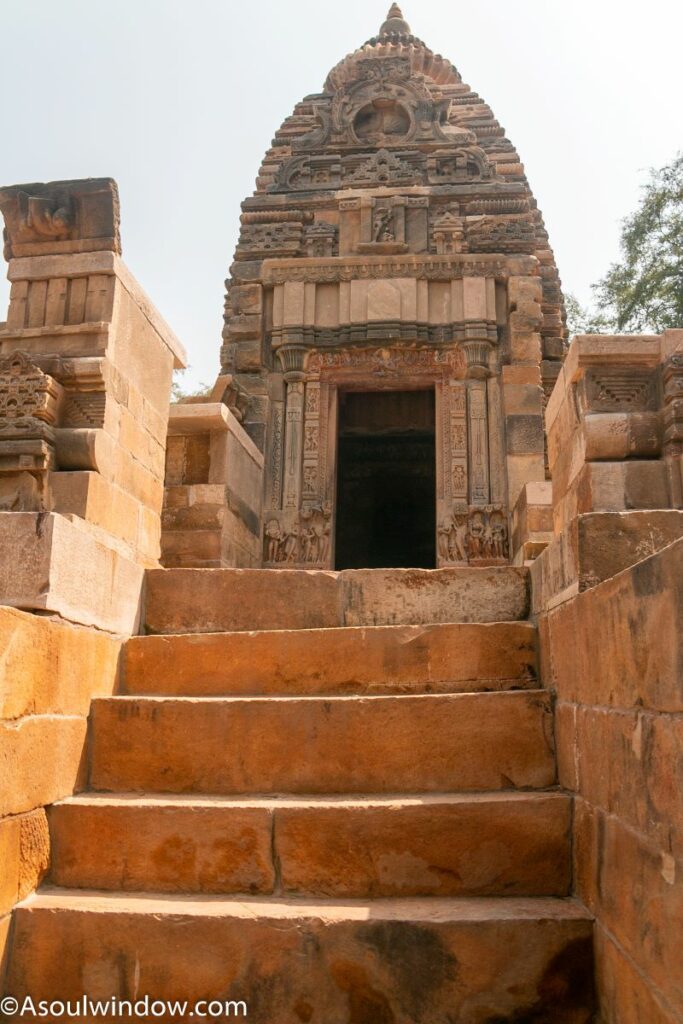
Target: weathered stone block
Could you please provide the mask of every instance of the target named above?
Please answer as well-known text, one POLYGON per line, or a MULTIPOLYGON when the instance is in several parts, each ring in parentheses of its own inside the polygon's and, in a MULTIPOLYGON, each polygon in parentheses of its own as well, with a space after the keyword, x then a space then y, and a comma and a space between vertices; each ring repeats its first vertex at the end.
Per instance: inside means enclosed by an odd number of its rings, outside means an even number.
POLYGON ((275 870, 271 856, 272 834, 272 808, 267 805, 245 805, 244 801, 227 802, 218 800, 199 802, 181 798, 125 798, 85 795, 57 803, 50 810, 50 826, 53 839, 53 859, 50 881, 60 886, 99 889, 149 890, 154 892, 271 893, 275 883, 275 870))
POLYGON ((592 513, 577 517, 548 547, 531 567, 531 573, 534 613, 540 614, 583 591, 604 581, 671 544, 683 535, 683 512, 676 510, 654 510, 607 513, 592 513))
POLYGON ((536 640, 534 628, 528 622, 330 629, 283 629, 254 633, 247 632, 131 638, 124 649, 126 690, 131 693, 192 695, 381 693, 450 692, 535 686, 536 673, 536 640))
POLYGON ((676 944, 671 941, 683 914, 682 861, 674 856, 667 847, 661 848, 647 836, 629 829, 619 819, 578 800, 576 812, 577 851, 576 864, 579 896, 655 990, 669 992, 673 1010, 683 1016, 683 969, 676 944))
POLYGON ((0 513, 0 548, 5 554, 0 564, 0 601, 12 607, 51 612, 68 620, 110 631, 130 634, 136 632, 139 615, 139 605, 144 569, 117 549, 104 533, 95 534, 83 523, 52 513, 0 513))
POLYGON ((518 455, 544 453, 544 437, 542 416, 538 415, 507 415, 505 420, 507 452, 510 455, 518 455))
POLYGON ((261 793, 267 790, 296 793, 439 792, 453 790, 546 787, 555 783, 555 773, 550 732, 550 710, 542 692, 522 692, 358 698, 293 698, 277 701, 254 698, 195 700, 119 697, 93 701, 91 785, 99 790, 216 793, 261 793), (291 750, 306 750, 306 758, 292 758, 291 750), (420 758, 406 758, 406 751, 421 750, 420 758))
POLYGON ((611 936, 596 921, 595 932, 595 954, 597 979, 602 1015, 608 1024, 640 1024, 646 1020, 649 1024, 675 1024, 681 1017, 673 1008, 663 1003, 663 995, 652 986, 646 974, 616 944, 611 936))
POLYGON ((2 666, 0 677, 0 718, 10 720, 29 715, 87 715, 92 694, 107 695, 112 693, 116 683, 121 642, 102 633, 52 621, 10 608, 0 607, 0 659, 2 666))
POLYGON ((0 722, 0 758, 5 768, 0 780, 0 814, 18 814, 44 806, 72 793, 85 782, 86 764, 86 742, 87 724, 85 718, 60 716, 31 716, 15 722, 0 722))
POLYGON ((369 898, 421 896, 508 895, 564 895, 569 883, 566 853, 569 834, 569 802, 558 795, 507 795, 486 797, 472 795, 383 801, 375 798, 364 801, 277 808, 275 812, 275 840, 284 892, 298 896, 369 898))
POLYGON ((567 1024, 586 1024, 593 1012, 590 918, 573 901, 509 898, 482 900, 475 913, 470 900, 404 900, 379 902, 369 921, 367 906, 281 901, 203 901, 180 898, 152 899, 148 896, 105 902, 98 895, 45 894, 16 914, 16 950, 7 988, 20 999, 27 993, 45 991, 63 1000, 79 998, 86 987, 91 999, 128 998, 136 981, 140 992, 154 993, 156 999, 245 999, 254 1024, 305 1019, 331 1021, 349 1016, 349 999, 379 1020, 376 1007, 387 1008, 385 1019, 446 1019, 448 1014, 462 1017, 486 995, 486 1012, 503 1018, 532 1011, 550 1019, 560 1000, 567 1024), (73 951, 69 957, 55 956, 57 949, 73 951), (92 970, 93 951, 97 951, 97 971, 92 970))
POLYGON ((370 626, 417 623, 510 621, 525 618, 528 611, 527 570, 504 567, 480 568, 463 567, 438 570, 348 570, 338 573, 309 570, 267 570, 239 571, 228 569, 208 575, 199 571, 154 571, 147 573, 146 627, 149 632, 208 632, 253 629, 290 629, 341 626, 370 626))

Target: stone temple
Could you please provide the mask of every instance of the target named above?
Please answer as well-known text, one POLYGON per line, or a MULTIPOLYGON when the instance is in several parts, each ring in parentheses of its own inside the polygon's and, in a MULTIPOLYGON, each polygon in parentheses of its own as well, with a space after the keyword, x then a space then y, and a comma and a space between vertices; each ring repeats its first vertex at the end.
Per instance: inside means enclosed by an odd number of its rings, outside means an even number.
POLYGON ((656 335, 568 337, 554 254, 519 156, 492 112, 449 62, 417 39, 395 3, 378 33, 331 70, 321 92, 306 96, 276 133, 241 213, 239 242, 228 277, 219 373, 210 394, 171 403, 172 371, 186 363, 183 347, 122 261, 118 189, 110 178, 22 184, 0 189, 11 294, 7 320, 0 324, 0 813, 0 1013, 13 1020, 27 999, 68 1002, 81 1022, 121 1019, 120 1007, 148 998, 138 1019, 248 1018, 261 1024, 667 1024, 683 1021, 683 684, 683 328, 656 335), (101 1013, 82 1000, 110 1001, 101 1013))

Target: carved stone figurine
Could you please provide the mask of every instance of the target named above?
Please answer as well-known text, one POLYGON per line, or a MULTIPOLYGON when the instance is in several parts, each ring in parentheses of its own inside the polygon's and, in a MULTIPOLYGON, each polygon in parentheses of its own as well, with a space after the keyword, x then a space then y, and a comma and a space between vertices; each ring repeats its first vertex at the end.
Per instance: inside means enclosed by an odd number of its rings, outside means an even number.
POLYGON ((266 525, 265 532, 267 543, 266 557, 268 562, 277 562, 280 558, 280 545, 282 538, 282 533, 279 522, 275 519, 270 519, 266 525))
POLYGON ((393 228, 394 219, 394 215, 392 210, 386 207, 380 207, 375 212, 373 218, 373 241, 378 242, 391 242, 395 240, 393 228))

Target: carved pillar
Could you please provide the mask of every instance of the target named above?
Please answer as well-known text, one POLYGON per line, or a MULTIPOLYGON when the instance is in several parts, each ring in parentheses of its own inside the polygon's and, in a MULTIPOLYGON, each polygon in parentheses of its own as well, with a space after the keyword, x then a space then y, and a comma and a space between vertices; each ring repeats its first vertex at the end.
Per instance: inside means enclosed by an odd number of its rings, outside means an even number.
POLYGON ((307 351, 303 346, 283 346, 278 352, 283 368, 286 388, 283 505, 283 509, 298 509, 301 503, 302 483, 304 389, 305 375, 304 368, 307 351))
POLYGON ((305 416, 303 442, 303 502, 308 504, 318 501, 322 498, 321 490, 323 483, 320 477, 320 400, 321 394, 319 381, 307 381, 305 391, 305 416))
POLYGON ((470 505, 488 505, 490 496, 488 426, 486 380, 470 380, 467 385, 468 403, 470 486, 470 505))

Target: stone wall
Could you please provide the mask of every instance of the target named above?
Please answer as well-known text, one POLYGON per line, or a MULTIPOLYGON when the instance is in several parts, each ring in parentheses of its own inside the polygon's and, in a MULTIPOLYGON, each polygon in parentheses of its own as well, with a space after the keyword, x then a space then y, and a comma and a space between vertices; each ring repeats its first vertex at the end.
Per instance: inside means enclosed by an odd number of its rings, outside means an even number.
POLYGON ((683 740, 683 652, 680 639, 683 620, 683 538, 540 617, 544 679, 556 696, 556 730, 560 784, 576 794, 574 868, 575 892, 596 917, 597 976, 605 1024, 670 1024, 683 1018, 683 960, 674 937, 683 915, 683 765, 679 756, 683 740))
POLYGON ((115 688, 122 640, 95 630, 70 625, 0 606, 0 964, 9 939, 11 910, 14 904, 32 892, 48 869, 50 853, 46 806, 77 791, 83 785, 86 766, 87 718, 92 697, 111 694, 115 688))

